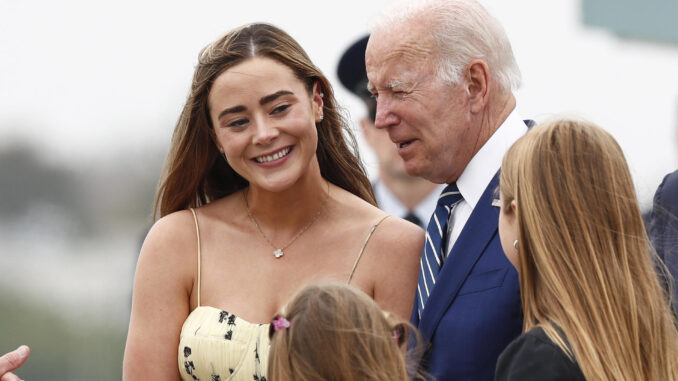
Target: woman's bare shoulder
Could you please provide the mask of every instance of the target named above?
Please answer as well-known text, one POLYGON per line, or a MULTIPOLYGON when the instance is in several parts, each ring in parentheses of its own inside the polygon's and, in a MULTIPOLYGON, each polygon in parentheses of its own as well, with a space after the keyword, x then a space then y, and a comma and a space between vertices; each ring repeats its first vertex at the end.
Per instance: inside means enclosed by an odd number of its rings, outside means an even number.
POLYGON ((240 196, 237 192, 195 208, 182 210, 171 213, 157 220, 149 232, 147 236, 146 240, 151 240, 151 243, 163 245, 169 244, 183 246, 195 246, 197 243, 197 230, 203 230, 208 227, 215 219, 221 219, 224 214, 224 210, 232 210, 234 205, 237 204, 240 196))
POLYGON ((159 238, 166 242, 167 240, 174 241, 183 241, 185 237, 191 234, 195 234, 195 223, 192 211, 188 209, 171 213, 157 220, 151 228, 147 236, 147 240, 150 239, 155 240, 159 238))
POLYGON ((154 257, 161 256, 163 261, 182 261, 186 260, 186 253, 197 253, 197 236, 195 218, 190 210, 181 210, 167 215, 156 221, 149 231, 144 241, 141 251, 141 257, 154 257))
POLYGON ((416 286, 420 255, 424 239, 424 232, 420 227, 402 219, 379 210, 379 218, 375 221, 381 221, 378 225, 372 224, 370 228, 371 234, 364 249, 364 254, 356 271, 356 283, 361 283, 372 290, 371 294, 381 307, 394 313, 404 319, 408 318, 412 307, 414 292, 416 286))
POLYGON ((373 233, 374 240, 392 242, 392 241, 405 242, 413 242, 418 243, 423 240, 423 230, 418 226, 395 216, 390 216, 382 210, 359 197, 340 188, 339 191, 335 191, 337 204, 335 205, 336 209, 340 211, 344 221, 352 226, 362 226, 370 229, 374 224, 380 223, 373 233))
POLYGON ((418 259, 424 240, 424 231, 418 226, 410 222, 395 216, 390 215, 380 223, 375 230, 372 245, 372 249, 382 253, 388 253, 408 256, 412 256, 418 259))
POLYGON ((354 226, 361 226, 371 230, 374 225, 378 223, 373 232, 366 249, 384 252, 402 253, 405 255, 411 255, 418 256, 423 244, 424 236, 423 230, 418 226, 396 216, 388 215, 382 210, 352 194, 346 192, 341 203, 347 222, 354 226))
POLYGON ((242 192, 235 192, 201 206, 195 209, 199 220, 200 225, 205 225, 215 221, 228 222, 235 219, 234 213, 243 209, 244 201, 242 192))

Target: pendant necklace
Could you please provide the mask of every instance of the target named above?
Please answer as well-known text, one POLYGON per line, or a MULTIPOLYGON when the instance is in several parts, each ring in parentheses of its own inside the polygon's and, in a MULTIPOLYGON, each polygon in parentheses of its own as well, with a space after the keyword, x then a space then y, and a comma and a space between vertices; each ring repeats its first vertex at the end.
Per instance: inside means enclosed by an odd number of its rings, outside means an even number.
POLYGON ((287 244, 280 248, 276 247, 270 239, 266 236, 257 220, 253 214, 249 206, 247 198, 247 194, 246 190, 243 190, 243 195, 247 211, 249 217, 253 222, 259 231, 262 236, 273 249, 274 249, 273 254, 276 258, 281 258, 284 254, 284 250, 288 247, 300 237, 304 232, 310 228, 320 215, 326 204, 329 198, 329 182, 327 182, 327 194, 322 204, 319 208, 308 224, 303 227, 287 244))

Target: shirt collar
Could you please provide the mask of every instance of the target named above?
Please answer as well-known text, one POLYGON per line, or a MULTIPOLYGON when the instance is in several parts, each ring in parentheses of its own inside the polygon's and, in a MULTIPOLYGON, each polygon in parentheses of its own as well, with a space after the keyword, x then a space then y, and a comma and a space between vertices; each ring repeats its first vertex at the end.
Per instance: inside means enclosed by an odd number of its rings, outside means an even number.
POLYGON ((438 187, 433 189, 426 198, 419 203, 415 208, 413 212, 423 223, 425 227, 429 220, 437 205, 438 199, 444 188, 445 188, 446 184, 440 184, 438 187))
POLYGON ((508 116, 507 118, 473 157, 457 180, 456 184, 465 202, 474 208, 490 182, 500 167, 504 155, 514 142, 527 132, 528 128, 522 119, 521 119, 516 107, 508 116))

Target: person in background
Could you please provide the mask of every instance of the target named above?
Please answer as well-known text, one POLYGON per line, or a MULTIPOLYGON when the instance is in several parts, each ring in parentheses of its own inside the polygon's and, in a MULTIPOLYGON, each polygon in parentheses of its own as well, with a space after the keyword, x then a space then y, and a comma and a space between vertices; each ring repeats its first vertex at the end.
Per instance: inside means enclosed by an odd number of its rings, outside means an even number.
POLYGON ((269 364, 270 379, 277 381, 309 381, 313 380, 336 381, 411 381, 405 354, 402 348, 408 337, 417 337, 414 328, 405 321, 381 310, 377 304, 361 291, 341 284, 308 285, 296 295, 285 308, 284 312, 275 316, 270 327, 271 345, 269 364))
POLYGON ((517 272, 503 254, 497 232, 498 204, 494 196, 502 157, 508 148, 528 130, 528 123, 520 117, 513 92, 519 85, 521 76, 508 39, 501 25, 477 1, 431 0, 401 2, 386 10, 374 23, 366 52, 366 65, 370 91, 377 100, 375 126, 386 131, 403 159, 406 171, 436 183, 447 184, 427 225, 427 236, 421 259, 418 288, 412 320, 430 346, 421 364, 437 380, 493 380, 497 356, 521 332, 522 320, 517 272))
POLYGON ((653 200, 653 207, 649 218, 648 231, 651 241, 658 257, 661 261, 658 266, 662 281, 666 289, 670 291, 674 312, 678 317, 678 283, 675 278, 678 277, 678 170, 665 176, 655 193, 653 200))
MULTIPOLYGON (((647 230, 658 257, 662 260, 663 264, 658 264, 658 270, 661 274, 664 285, 671 294, 674 313, 678 318, 678 194, 678 170, 666 175, 656 191, 653 200, 653 205, 647 223, 647 230)), ((675 131, 678 138, 678 120, 675 131)))
POLYGON ((12 372, 22 366, 28 358, 30 353, 30 349, 27 345, 22 345, 15 350, 5 354, 0 357, 0 381, 20 381, 20 378, 12 372))
POLYGON ((436 205, 438 197, 444 186, 436 184, 422 178, 408 175, 405 169, 403 160, 399 156, 396 148, 390 140, 386 131, 376 129, 374 125, 376 110, 376 100, 367 89, 367 76, 365 66, 365 52, 369 35, 361 38, 350 46, 342 55, 337 70, 340 81, 344 87, 363 101, 367 109, 367 114, 359 120, 362 133, 365 140, 374 153, 378 163, 378 177, 372 183, 378 207, 391 215, 398 216, 418 225, 423 228, 427 227, 428 220, 436 205))
POLYGON ((291 36, 273 25, 257 23, 234 29, 201 51, 187 102, 177 124, 156 197, 156 209, 162 217, 153 225, 142 247, 136 271, 131 316, 123 366, 124 380, 265 380, 269 348, 268 325, 270 319, 302 286, 325 281, 343 282, 364 291, 384 309, 402 317, 409 316, 416 286, 419 247, 424 241, 421 229, 399 218, 389 216, 375 206, 370 184, 363 170, 347 123, 341 118, 330 83, 291 36))
POLYGON ((495 381, 604 380, 678 380, 678 331, 666 296, 654 269, 650 248, 630 173, 621 148, 610 134, 588 122, 562 120, 535 127, 511 147, 503 160, 500 184, 501 209, 499 227, 502 245, 507 257, 518 270, 524 315, 524 333, 507 347, 498 360, 495 381))

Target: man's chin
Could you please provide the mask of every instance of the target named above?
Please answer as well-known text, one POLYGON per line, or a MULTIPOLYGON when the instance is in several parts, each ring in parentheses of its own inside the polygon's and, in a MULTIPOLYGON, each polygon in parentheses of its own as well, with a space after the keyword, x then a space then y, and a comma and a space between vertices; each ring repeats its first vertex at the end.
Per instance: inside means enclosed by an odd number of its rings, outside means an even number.
POLYGON ((404 171, 407 175, 417 177, 421 177, 426 178, 425 167, 413 162, 405 162, 404 165, 404 171))
POLYGON ((405 170, 407 174, 412 177, 418 177, 429 181, 433 183, 439 184, 443 184, 447 183, 447 178, 431 170, 434 169, 431 165, 408 165, 408 163, 405 163, 405 170))

